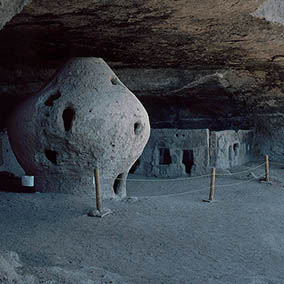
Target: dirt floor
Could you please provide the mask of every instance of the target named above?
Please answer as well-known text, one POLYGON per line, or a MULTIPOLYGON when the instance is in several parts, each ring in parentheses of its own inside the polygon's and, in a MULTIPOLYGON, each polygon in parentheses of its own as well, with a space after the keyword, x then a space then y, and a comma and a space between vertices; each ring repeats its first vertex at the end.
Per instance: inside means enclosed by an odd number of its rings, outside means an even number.
POLYGON ((0 192, 0 283, 29 284, 103 284, 133 283, 170 284, 178 283, 211 284, 279 284, 284 282, 284 165, 276 164, 271 165, 272 184, 259 183, 259 177, 264 175, 264 165, 253 170, 258 164, 253 163, 230 170, 232 174, 217 171, 216 181, 215 203, 206 203, 201 201, 208 198, 210 177, 173 180, 156 180, 132 175, 128 182, 128 198, 123 201, 104 201, 103 206, 112 210, 112 214, 104 218, 88 217, 87 213, 94 207, 95 199, 62 194, 22 193, 0 192))

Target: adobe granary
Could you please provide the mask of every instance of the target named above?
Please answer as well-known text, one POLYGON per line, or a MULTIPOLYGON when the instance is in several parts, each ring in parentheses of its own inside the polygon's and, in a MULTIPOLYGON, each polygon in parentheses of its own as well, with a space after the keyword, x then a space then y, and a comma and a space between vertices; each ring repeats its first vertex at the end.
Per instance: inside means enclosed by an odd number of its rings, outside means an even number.
POLYGON ((126 180, 128 172, 135 160, 140 156, 149 137, 150 127, 147 113, 142 105, 138 100, 122 83, 103 60, 99 58, 75 58, 68 61, 44 89, 24 102, 11 117, 9 128, 9 136, 12 147, 19 162, 28 175, 35 176, 35 187, 37 191, 43 192, 52 191, 72 193, 93 193, 94 189, 92 176, 94 168, 99 168, 101 175, 102 193, 104 198, 121 198, 126 196, 126 180))

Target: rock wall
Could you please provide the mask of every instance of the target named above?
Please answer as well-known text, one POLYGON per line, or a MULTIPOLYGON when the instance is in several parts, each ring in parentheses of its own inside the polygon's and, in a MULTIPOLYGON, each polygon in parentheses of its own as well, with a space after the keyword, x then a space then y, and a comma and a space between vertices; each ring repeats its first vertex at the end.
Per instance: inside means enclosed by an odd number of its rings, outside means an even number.
POLYGON ((268 21, 278 23, 284 24, 284 2, 281 0, 267 0, 251 15, 258 17, 263 18, 268 21))
POLYGON ((5 132, 0 132, 0 172, 7 172, 19 177, 25 175, 25 172, 19 164, 17 160, 11 147, 7 132, 7 130, 3 131, 5 132))
POLYGON ((283 23, 283 0, 249 0, 245 1, 227 0, 214 0, 202 1, 190 0, 164 1, 162 6, 159 1, 151 0, 145 2, 117 0, 115 4, 110 1, 83 0, 57 1, 0 0, 0 29, 6 23, 0 32, 0 129, 7 127, 7 118, 19 103, 39 91, 66 59, 76 56, 89 56, 102 57, 118 74, 122 80, 140 99, 149 113, 153 128, 165 128, 225 130, 251 129, 257 126, 261 139, 275 137, 265 142, 266 151, 271 150, 275 159, 282 159, 281 137, 274 135, 274 124, 284 128, 282 119, 284 104, 284 65, 283 46, 284 39, 283 26, 268 21, 283 23), (262 129, 256 118, 265 115, 270 122, 270 116, 277 113, 278 121, 262 129), (12 18, 26 4, 23 11, 12 18))
POLYGON ((262 156, 268 154, 271 160, 278 161, 284 163, 284 115, 275 113, 270 115, 260 115, 255 119, 256 131, 256 149, 259 155, 262 156))
POLYGON ((22 11, 23 7, 32 1, 33 0, 0 0, 0 30, 2 29, 7 22, 11 20, 14 16, 22 11))

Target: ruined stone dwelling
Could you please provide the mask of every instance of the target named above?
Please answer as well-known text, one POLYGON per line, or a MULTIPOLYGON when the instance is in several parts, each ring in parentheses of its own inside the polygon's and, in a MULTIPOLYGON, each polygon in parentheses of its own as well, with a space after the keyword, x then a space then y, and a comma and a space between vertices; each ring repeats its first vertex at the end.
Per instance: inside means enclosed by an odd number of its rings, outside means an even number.
POLYGON ((166 178, 167 177, 171 178, 185 176, 194 176, 204 174, 208 172, 209 167, 214 167, 222 169, 226 169, 235 166, 248 162, 253 156, 254 131, 250 130, 237 130, 210 131, 207 129, 152 129, 149 141, 142 155, 132 168, 131 172, 137 174, 149 176, 166 178))
MULTIPOLYGON (((155 177, 171 177, 194 176, 207 173, 210 167, 215 167, 221 169, 225 169, 245 163, 254 157, 253 147, 255 135, 253 130, 242 130, 236 131, 232 130, 214 131, 209 131, 209 129, 152 129, 149 141, 143 153, 130 170, 130 173, 155 177)), ((0 132, 0 170, 14 174, 16 176, 23 176, 25 172, 18 163, 9 142, 7 131, 0 132)))

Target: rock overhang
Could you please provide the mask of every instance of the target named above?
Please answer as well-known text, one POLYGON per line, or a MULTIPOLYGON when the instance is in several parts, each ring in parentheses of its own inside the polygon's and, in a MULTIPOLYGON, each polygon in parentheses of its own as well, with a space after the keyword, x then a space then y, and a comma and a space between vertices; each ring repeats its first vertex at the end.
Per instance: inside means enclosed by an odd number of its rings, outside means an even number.
POLYGON ((174 93, 164 96, 174 90, 172 82, 166 86, 157 84, 156 89, 144 91, 133 85, 140 98, 150 106, 152 114, 159 111, 155 127, 190 127, 199 119, 207 127, 214 129, 221 123, 221 129, 248 128, 254 124, 258 115, 283 114, 284 98, 284 62, 283 57, 284 39, 283 26, 251 15, 267 3, 280 2, 276 0, 270 1, 256 0, 242 1, 230 0, 226 1, 220 0, 199 1, 191 0, 164 1, 162 8, 159 2, 151 0, 145 2, 137 1, 97 1, 93 0, 77 1, 60 1, 52 0, 44 3, 38 0, 34 0, 18 15, 11 20, 0 33, 0 56, 1 76, 0 93, 5 99, 0 108, 7 116, 16 101, 35 92, 51 77, 56 69, 68 58, 74 56, 95 56, 102 57, 116 70, 128 69, 130 78, 139 68, 138 77, 143 78, 143 72, 147 69, 153 69, 158 77, 166 72, 167 78, 178 79, 187 83, 175 85, 178 90, 194 81, 198 81, 196 87, 192 86, 182 93, 174 93), (200 78, 217 73, 232 73, 232 86, 226 86, 218 79, 211 80, 214 88, 208 89, 208 82, 200 82, 200 78), (199 78, 186 74, 182 70, 199 73, 199 78), (192 120, 182 124, 181 115, 187 116, 192 120), (189 110, 186 106, 193 106, 189 110))

